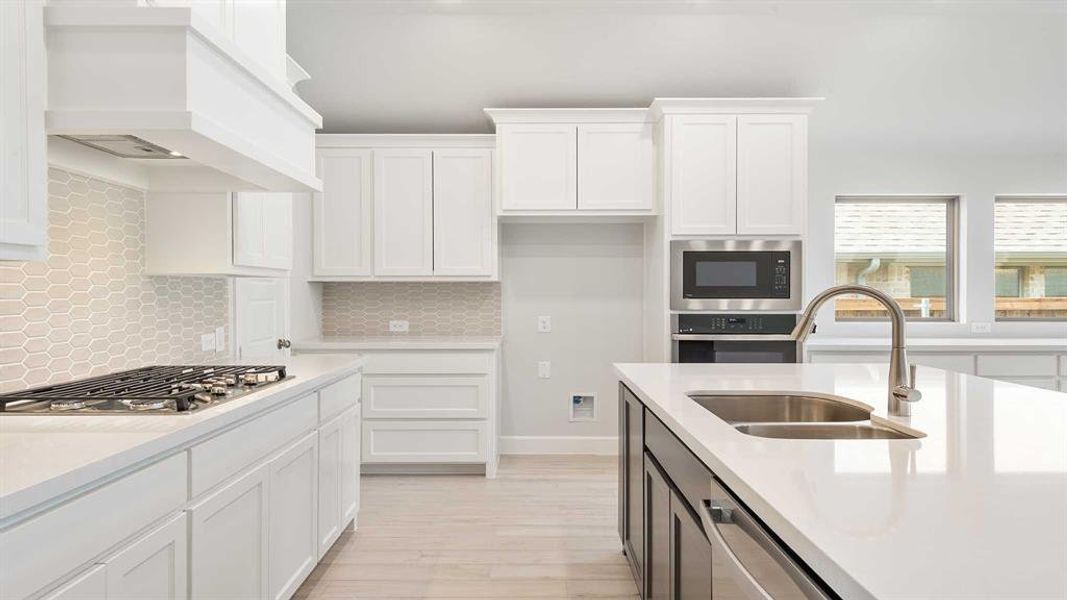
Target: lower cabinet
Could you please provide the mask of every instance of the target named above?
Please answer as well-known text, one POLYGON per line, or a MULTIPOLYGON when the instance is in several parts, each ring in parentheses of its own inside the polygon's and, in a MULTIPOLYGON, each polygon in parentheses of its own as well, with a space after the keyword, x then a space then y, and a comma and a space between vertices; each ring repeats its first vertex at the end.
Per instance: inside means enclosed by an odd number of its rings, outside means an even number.
POLYGON ((351 408, 320 427, 318 434, 320 451, 318 466, 318 522, 316 540, 318 556, 322 557, 339 537, 345 526, 355 518, 359 501, 359 474, 360 430, 359 405, 351 408))
POLYGON ((92 567, 69 582, 50 593, 45 595, 41 600, 106 600, 107 594, 107 580, 106 565, 99 564, 92 567))
POLYGON ((182 513, 106 561, 107 579, 107 600, 117 599, 132 600, 179 600, 187 597, 188 570, 188 536, 186 515, 182 513))
POLYGON ((666 600, 671 598, 671 576, 670 559, 671 499, 672 493, 667 478, 650 454, 646 452, 644 461, 645 465, 645 487, 644 491, 645 513, 644 527, 646 543, 644 579, 644 599, 649 600, 666 600))
POLYGON ((191 597, 200 600, 262 599, 268 596, 268 500, 269 464, 264 464, 216 492, 189 509, 191 536, 191 597))
POLYGON ((643 575, 644 533, 643 528, 644 514, 643 495, 644 481, 644 440, 643 407, 639 400, 624 386, 620 386, 620 404, 619 408, 620 422, 620 488, 623 492, 620 501, 620 533, 625 551, 640 588, 643 575))
POLYGON ((675 600, 707 600, 712 598, 712 553, 710 543, 706 537, 699 519, 685 501, 675 490, 671 490, 670 507, 669 550, 669 574, 671 589, 669 597, 675 600))
POLYGON ((269 463, 269 498, 268 509, 269 567, 268 574, 269 596, 272 600, 288 600, 316 565, 319 556, 316 523, 317 509, 318 433, 312 432, 293 445, 269 463))

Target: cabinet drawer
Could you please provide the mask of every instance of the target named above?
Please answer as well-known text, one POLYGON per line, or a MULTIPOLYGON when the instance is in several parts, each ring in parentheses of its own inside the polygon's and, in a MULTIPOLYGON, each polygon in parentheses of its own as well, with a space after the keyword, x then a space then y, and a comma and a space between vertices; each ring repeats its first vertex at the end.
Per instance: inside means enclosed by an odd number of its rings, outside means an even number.
POLYGON ((382 352, 368 354, 366 364, 363 371, 365 375, 378 374, 486 374, 491 372, 492 356, 491 351, 460 351, 438 352, 426 351, 428 352, 382 352))
POLYGON ((645 410, 645 445, 671 481, 695 512, 709 495, 709 486, 713 476, 711 471, 679 440, 675 437, 661 421, 650 412, 645 410))
POLYGON ((187 465, 185 453, 170 457, 97 489, 0 533, 0 599, 20 599, 62 577, 74 569, 89 562, 125 539, 182 507, 187 499, 187 465), (49 552, 33 551, 42 549, 42 544, 47 544, 49 552))
POLYGON ((1000 376, 1020 376, 1055 377, 1057 372, 1057 358, 1053 355, 1001 354, 987 354, 977 356, 977 374, 981 376, 995 377, 1000 376))
POLYGON ((404 376, 371 376, 366 379, 367 394, 362 413, 364 418, 418 419, 423 418, 485 418, 488 412, 488 379, 485 375, 463 376, 432 375, 428 376, 408 375, 404 376))
POLYGON ((1056 377, 1013 377, 997 376, 996 380, 1007 382, 1054 391, 1058 391, 1058 382, 1056 377))
POLYGON ((481 463, 487 460, 487 445, 488 425, 486 421, 362 421, 362 463, 481 463))
POLYGON ((927 354, 920 354, 910 353, 909 358, 912 363, 917 365, 926 366, 968 374, 975 374, 975 359, 973 355, 962 355, 937 353, 927 354))
POLYGON ((358 373, 323 388, 319 391, 319 422, 324 423, 360 401, 362 389, 362 376, 358 373))
POLYGON ((194 498, 247 467, 260 460, 285 443, 316 427, 318 415, 317 394, 309 394, 263 416, 247 422, 191 449, 191 493, 194 498))

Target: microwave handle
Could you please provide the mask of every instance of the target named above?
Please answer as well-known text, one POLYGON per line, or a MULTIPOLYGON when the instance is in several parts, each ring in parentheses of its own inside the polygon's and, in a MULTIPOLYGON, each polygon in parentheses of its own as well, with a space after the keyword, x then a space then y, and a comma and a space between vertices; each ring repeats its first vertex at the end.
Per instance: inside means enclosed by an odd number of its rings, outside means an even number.
POLYGON ((735 525, 750 538, 777 563, 801 590, 806 598, 813 600, 829 600, 828 596, 801 570, 776 542, 771 539, 746 511, 738 506, 729 506, 732 502, 714 501, 717 505, 713 507, 713 500, 704 500, 700 516, 709 540, 715 551, 723 556, 725 565, 731 571, 733 582, 744 590, 745 596, 751 600, 774 600, 774 598, 746 568, 718 529, 717 522, 728 522, 735 525))

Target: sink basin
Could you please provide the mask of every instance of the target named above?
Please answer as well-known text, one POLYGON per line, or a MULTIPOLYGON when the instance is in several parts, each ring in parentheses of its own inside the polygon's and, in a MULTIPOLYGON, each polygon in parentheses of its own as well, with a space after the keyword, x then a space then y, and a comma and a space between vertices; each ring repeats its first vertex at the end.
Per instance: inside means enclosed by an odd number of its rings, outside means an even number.
POLYGON ((834 422, 866 421, 870 419, 870 411, 865 409, 827 398, 801 395, 784 395, 704 394, 689 396, 695 401, 721 419, 731 424, 742 423, 834 422))
POLYGON ((916 439, 918 436, 866 423, 753 423, 747 424, 735 425, 736 430, 747 435, 769 438, 790 439, 827 439, 831 440, 876 439, 916 439))

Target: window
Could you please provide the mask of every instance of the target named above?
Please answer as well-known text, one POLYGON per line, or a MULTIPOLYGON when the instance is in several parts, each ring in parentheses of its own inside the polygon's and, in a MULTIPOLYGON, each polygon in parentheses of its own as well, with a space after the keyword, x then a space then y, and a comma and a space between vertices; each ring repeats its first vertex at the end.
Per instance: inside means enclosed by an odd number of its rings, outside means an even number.
MULTIPOLYGON (((835 206, 835 243, 836 283, 868 285, 889 293, 900 303, 909 320, 951 320, 955 318, 956 286, 955 282, 956 198, 952 197, 838 197, 835 206)), ((839 297, 836 304, 836 320, 871 320, 888 318, 887 312, 874 300, 857 295, 839 297)))
POLYGON ((994 244, 996 267, 996 289, 995 312, 997 320, 1043 319, 1067 319, 1067 197, 1043 198, 997 198, 994 207, 994 244))

